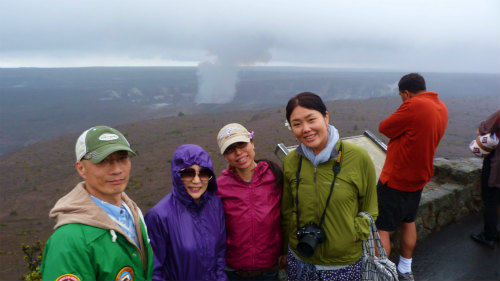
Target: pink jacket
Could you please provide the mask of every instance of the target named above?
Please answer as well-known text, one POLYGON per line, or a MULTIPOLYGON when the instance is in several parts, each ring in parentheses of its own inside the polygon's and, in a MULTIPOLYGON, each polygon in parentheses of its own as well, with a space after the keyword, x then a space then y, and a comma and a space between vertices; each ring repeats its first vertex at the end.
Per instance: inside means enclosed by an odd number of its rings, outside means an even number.
POLYGON ((277 263, 282 249, 282 233, 280 223, 280 203, 282 195, 282 186, 275 188, 275 177, 266 162, 260 161, 256 168, 251 183, 244 182, 234 171, 227 169, 223 170, 221 176, 217 178, 218 191, 217 195, 222 200, 225 216, 227 241, 226 262, 229 267, 240 270, 257 270, 271 267, 277 263))

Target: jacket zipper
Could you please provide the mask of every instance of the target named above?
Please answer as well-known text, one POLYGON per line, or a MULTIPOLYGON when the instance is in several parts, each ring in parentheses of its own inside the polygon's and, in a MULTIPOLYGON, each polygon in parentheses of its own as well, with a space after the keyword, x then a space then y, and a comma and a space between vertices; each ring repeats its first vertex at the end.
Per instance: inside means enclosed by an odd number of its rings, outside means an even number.
POLYGON ((317 218, 319 221, 319 197, 318 193, 317 176, 317 167, 314 167, 314 191, 315 189, 316 209, 317 218))

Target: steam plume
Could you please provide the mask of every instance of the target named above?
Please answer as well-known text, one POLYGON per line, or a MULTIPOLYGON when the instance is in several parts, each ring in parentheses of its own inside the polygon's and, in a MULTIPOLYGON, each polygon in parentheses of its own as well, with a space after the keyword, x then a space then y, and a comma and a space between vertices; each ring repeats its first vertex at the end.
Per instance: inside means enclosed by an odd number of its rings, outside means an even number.
POLYGON ((222 39, 233 38, 235 36, 228 36, 216 41, 208 47, 209 55, 214 57, 214 61, 206 61, 199 64, 198 71, 198 94, 196 98, 196 103, 227 103, 232 101, 236 93, 236 85, 238 81, 238 67, 254 65, 259 62, 263 63, 267 63, 271 58, 270 48, 273 42, 268 36, 258 36, 243 38, 240 37, 230 42, 222 39))

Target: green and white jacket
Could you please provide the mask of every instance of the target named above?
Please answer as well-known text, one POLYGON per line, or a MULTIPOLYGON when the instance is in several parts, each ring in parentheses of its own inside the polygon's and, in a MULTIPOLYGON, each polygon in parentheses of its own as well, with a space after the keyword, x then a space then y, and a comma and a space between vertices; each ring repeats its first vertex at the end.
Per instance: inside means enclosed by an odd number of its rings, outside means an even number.
POLYGON ((296 194, 296 175, 300 159, 302 156, 302 164, 300 173, 298 194, 300 227, 311 221, 319 225, 320 218, 324 210, 334 176, 333 167, 335 163, 339 158, 339 148, 341 142, 337 142, 336 147, 332 152, 329 161, 319 164, 316 168, 304 155, 300 146, 286 156, 283 163, 284 181, 284 186, 281 210, 282 214, 282 226, 284 234, 284 252, 288 247, 302 260, 310 264, 330 266, 353 264, 362 257, 362 240, 368 239, 370 222, 367 218, 357 215, 362 211, 369 213, 375 220, 378 215, 376 180, 376 175, 373 163, 367 152, 359 146, 342 141, 341 170, 337 177, 331 198, 326 211, 325 220, 322 227, 326 235, 326 241, 317 246, 313 256, 309 258, 302 257, 297 251, 296 194))
POLYGON ((140 210, 134 202, 123 192, 121 200, 130 208, 140 243, 140 248, 136 246, 113 220, 109 217, 105 211, 95 204, 84 187, 85 182, 81 182, 69 193, 60 199, 56 203, 49 216, 56 220, 55 231, 46 244, 40 269, 44 281, 54 280, 63 281, 69 280, 73 281, 80 280, 151 280, 153 272, 153 256, 142 215, 140 210))

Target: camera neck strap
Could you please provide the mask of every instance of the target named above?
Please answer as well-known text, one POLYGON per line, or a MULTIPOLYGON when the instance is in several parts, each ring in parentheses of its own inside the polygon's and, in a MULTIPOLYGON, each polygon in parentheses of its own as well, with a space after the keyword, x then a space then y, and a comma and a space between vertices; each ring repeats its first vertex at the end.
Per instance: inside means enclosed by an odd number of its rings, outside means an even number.
MULTIPOLYGON (((333 166, 333 170, 334 176, 333 180, 331 184, 329 195, 328 195, 324 210, 321 217, 319 224, 320 229, 323 223, 323 222, 326 215, 326 210, 332 195, 335 183, 337 176, 340 172, 341 168, 342 152, 343 144, 342 146, 342 142, 340 139, 339 155, 338 159, 333 166)), ((299 161, 298 170, 297 168, 296 177, 296 199, 295 197, 296 209, 297 231, 298 232, 300 228, 299 219, 299 211, 298 204, 299 206, 298 194, 300 179, 300 175, 303 158, 301 154, 299 161)))

